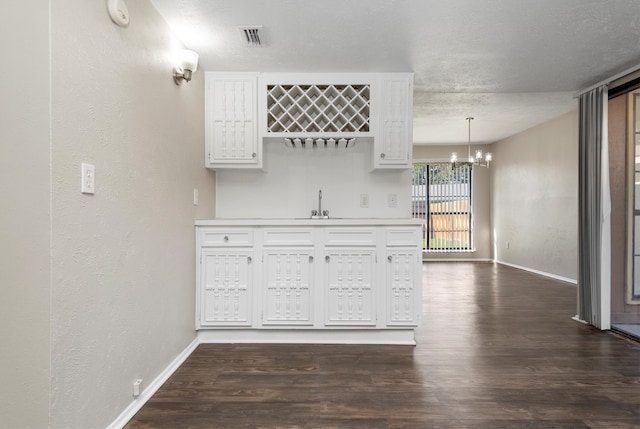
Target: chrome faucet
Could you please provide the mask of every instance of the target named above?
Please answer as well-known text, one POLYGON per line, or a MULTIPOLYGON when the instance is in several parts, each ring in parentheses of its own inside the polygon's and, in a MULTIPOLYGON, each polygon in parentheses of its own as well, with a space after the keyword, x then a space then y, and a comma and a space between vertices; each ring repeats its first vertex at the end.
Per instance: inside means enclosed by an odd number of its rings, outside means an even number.
POLYGON ((312 210, 311 214, 311 218, 314 219, 328 219, 329 217, 329 211, 327 210, 322 211, 322 190, 319 190, 318 197, 318 210, 312 210))

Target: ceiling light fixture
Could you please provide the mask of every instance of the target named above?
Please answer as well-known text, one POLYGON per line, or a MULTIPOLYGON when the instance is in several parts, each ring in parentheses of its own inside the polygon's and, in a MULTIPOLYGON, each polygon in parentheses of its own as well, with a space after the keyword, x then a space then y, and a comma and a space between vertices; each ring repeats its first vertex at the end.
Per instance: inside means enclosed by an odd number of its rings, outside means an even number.
POLYGON ((475 118, 471 117, 467 117, 466 119, 468 122, 468 157, 466 161, 458 161, 457 153, 454 151, 451 155, 451 162, 454 166, 467 164, 468 165, 476 165, 485 167, 489 168, 492 160, 492 153, 488 152, 483 156, 482 150, 479 149, 475 151, 475 156, 472 156, 471 151, 471 121, 475 118))
POLYGON ((197 70, 199 56, 196 52, 189 50, 185 49, 178 52, 178 63, 175 67, 173 73, 174 82, 178 85, 181 85, 184 81, 189 82, 192 77, 192 73, 197 70))

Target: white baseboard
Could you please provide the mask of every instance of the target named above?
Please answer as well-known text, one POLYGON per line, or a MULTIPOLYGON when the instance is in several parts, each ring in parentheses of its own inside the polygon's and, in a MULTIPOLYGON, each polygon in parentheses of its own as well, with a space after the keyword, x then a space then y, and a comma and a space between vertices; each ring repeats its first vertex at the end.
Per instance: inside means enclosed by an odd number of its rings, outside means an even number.
POLYGON ((423 257, 423 262, 491 262, 495 262, 491 259, 481 258, 424 258, 424 255, 423 257))
POLYGON ((159 389, 166 381, 194 351, 200 343, 199 339, 196 337, 149 385, 144 389, 140 396, 135 399, 106 429, 122 429, 131 419, 159 389))
POLYGON ((579 315, 576 315, 571 318, 571 319, 577 322, 587 325, 589 324, 588 322, 579 318, 579 315))
POLYGON ((496 260, 495 262, 499 264, 508 266, 526 271, 541 275, 548 277, 577 285, 577 280, 541 271, 517 265, 508 263, 503 261, 496 260))
POLYGON ((198 337, 201 343, 264 343, 275 344, 279 343, 296 344, 374 344, 397 345, 415 345, 414 328, 407 329, 369 330, 359 330, 343 329, 339 330, 307 329, 203 329, 198 332, 198 337))

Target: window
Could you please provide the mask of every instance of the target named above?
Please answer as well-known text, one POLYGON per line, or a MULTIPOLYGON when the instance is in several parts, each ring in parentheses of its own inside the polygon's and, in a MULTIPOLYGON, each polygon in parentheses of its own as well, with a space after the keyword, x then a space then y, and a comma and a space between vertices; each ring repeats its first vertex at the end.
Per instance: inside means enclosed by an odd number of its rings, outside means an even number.
POLYGON ((453 166, 449 163, 435 163, 431 164, 414 164, 412 192, 413 202, 413 217, 427 220, 423 229, 423 248, 428 251, 439 252, 473 251, 472 221, 471 166, 466 165, 453 166))
POLYGON ((628 249, 628 264, 630 264, 630 271, 627 277, 627 304, 634 304, 640 303, 640 161, 640 91, 634 91, 632 97, 632 106, 634 115, 633 128, 633 134, 628 140, 632 146, 628 149, 632 154, 633 158, 629 169, 630 173, 629 178, 630 182, 629 186, 633 191, 628 194, 629 219, 628 224, 631 231, 633 231, 628 249))

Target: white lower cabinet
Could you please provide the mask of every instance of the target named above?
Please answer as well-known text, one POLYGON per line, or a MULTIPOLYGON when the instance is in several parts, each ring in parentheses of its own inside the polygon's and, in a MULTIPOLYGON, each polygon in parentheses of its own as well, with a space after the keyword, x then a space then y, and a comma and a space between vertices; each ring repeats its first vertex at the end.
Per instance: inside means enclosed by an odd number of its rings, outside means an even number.
POLYGON ((387 248, 387 255, 386 282, 387 322, 388 326, 399 325, 406 325, 413 326, 417 324, 421 309, 421 297, 420 280, 421 272, 420 268, 421 250, 413 248, 387 248))
POLYGON ((263 257, 263 303, 262 322, 263 326, 274 325, 313 325, 313 298, 314 290, 313 249, 269 249, 264 250, 263 257))
POLYGON ((204 249, 201 254, 202 267, 200 276, 201 286, 201 314, 200 325, 205 326, 251 326, 251 307, 253 270, 252 265, 252 250, 214 250, 204 249))
MULTIPOLYGON (((278 227, 257 226, 251 227, 205 226, 197 228, 198 271, 196 328, 200 330, 226 330, 224 339, 232 342, 250 338, 233 335, 259 335, 250 339, 260 341, 283 341, 283 335, 296 331, 302 336, 314 334, 318 342, 327 341, 321 332, 339 335, 352 335, 345 342, 362 340, 356 332, 380 335, 384 331, 411 334, 419 322, 421 309, 421 255, 419 226, 390 227, 385 226, 367 227, 348 226, 278 227)), ((382 336, 371 340, 393 342, 393 338, 382 336)), ((295 337, 292 341, 302 343, 305 339, 295 337)))
POLYGON ((326 296, 326 326, 352 326, 359 325, 376 326, 375 299, 375 248, 363 250, 359 249, 327 249, 325 258, 326 268, 325 284, 326 296))

